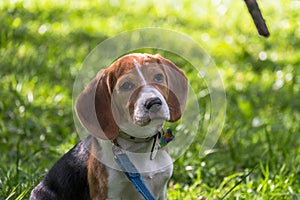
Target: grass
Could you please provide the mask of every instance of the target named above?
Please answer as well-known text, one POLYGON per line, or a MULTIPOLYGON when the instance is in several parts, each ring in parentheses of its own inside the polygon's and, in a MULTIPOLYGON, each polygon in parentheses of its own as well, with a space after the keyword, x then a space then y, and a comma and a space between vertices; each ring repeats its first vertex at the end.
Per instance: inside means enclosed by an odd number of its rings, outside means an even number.
MULTIPOLYGON (((0 78, 0 159, 0 199, 27 199, 31 190, 41 179, 59 157, 79 141, 74 125, 72 113, 72 89, 74 80, 80 69, 85 57, 98 43, 123 31, 146 27, 161 27, 181 32, 188 35, 202 46, 218 66, 225 85, 227 99, 227 109, 225 126, 214 150, 204 157, 199 157, 200 145, 194 142, 182 157, 175 162, 174 174, 168 187, 168 199, 298 199, 300 192, 300 128, 299 124, 300 118, 300 26, 299 15, 300 2, 295 0, 285 0, 268 2, 258 1, 271 32, 271 37, 267 39, 258 36, 243 1, 164 1, 92 1, 46 1, 4 1, 0 3, 0 78)), ((209 95, 200 100, 200 105, 209 100, 209 95)), ((193 79, 193 74, 187 74, 193 79)))

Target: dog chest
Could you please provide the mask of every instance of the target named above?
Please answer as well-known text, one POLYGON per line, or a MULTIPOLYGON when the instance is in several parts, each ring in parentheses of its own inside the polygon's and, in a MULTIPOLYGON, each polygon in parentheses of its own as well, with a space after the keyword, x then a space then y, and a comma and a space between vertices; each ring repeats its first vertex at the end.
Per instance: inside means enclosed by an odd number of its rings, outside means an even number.
MULTIPOLYGON (((167 183, 170 178, 172 174, 173 167, 171 159, 169 155, 164 151, 160 151, 157 156, 153 161, 148 158, 142 159, 144 160, 134 161, 135 165, 139 171, 144 173, 141 173, 143 179, 145 183, 154 196, 158 199, 166 199, 166 193, 167 183), (167 161, 170 164, 166 165, 167 161)), ((144 199, 138 192, 132 183, 128 179, 123 172, 118 170, 107 167, 108 175, 108 199, 133 199, 142 200, 144 199)))

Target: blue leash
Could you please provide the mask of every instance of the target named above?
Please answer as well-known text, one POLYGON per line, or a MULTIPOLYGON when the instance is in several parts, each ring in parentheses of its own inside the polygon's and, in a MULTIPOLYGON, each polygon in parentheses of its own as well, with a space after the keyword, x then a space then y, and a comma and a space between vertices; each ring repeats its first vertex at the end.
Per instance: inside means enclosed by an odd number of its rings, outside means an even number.
MULTIPOLYGON (((133 184, 138 191, 145 199, 146 200, 156 200, 156 199, 146 185, 137 169, 134 165, 130 160, 126 153, 122 151, 121 147, 118 145, 116 141, 112 143, 112 150, 114 154, 116 162, 123 172, 127 177, 133 184)), ((168 143, 174 139, 174 136, 170 128, 168 128, 166 134, 162 129, 162 134, 160 131, 155 137, 154 135, 154 140, 153 145, 151 149, 150 160, 153 160, 156 154, 159 149, 165 147, 168 143), (157 142, 158 138, 160 140, 157 142)))
POLYGON ((124 153, 122 151, 119 147, 114 144, 113 145, 113 151, 115 155, 115 159, 117 163, 123 172, 127 177, 133 184, 138 191, 145 199, 146 200, 156 200, 152 193, 151 192, 146 185, 141 176, 141 175, 138 171, 134 165, 130 160, 128 156, 124 153))

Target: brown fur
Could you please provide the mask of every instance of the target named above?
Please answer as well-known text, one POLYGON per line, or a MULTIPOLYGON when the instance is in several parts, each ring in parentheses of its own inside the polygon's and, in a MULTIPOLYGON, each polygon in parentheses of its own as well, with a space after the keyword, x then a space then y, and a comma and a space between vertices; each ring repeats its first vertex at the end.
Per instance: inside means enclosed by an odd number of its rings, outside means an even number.
POLYGON ((88 168, 88 180, 90 195, 91 200, 103 200, 107 199, 108 189, 107 187, 108 183, 107 178, 108 180, 108 174, 105 168, 104 164, 100 163, 94 155, 96 155, 100 153, 101 148, 98 143, 96 138, 93 138, 91 142, 91 152, 88 159, 87 170, 88 168))

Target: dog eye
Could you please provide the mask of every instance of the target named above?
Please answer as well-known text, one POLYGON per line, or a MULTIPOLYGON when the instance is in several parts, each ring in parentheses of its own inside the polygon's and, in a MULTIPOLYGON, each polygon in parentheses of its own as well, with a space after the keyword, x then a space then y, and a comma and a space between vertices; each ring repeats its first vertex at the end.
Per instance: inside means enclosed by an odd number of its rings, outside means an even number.
POLYGON ((128 91, 134 88, 135 85, 131 82, 127 82, 129 81, 125 82, 120 86, 120 88, 121 90, 128 91))
POLYGON ((158 83, 162 83, 164 81, 164 77, 163 74, 159 73, 160 74, 155 74, 153 80, 154 82, 158 83))

